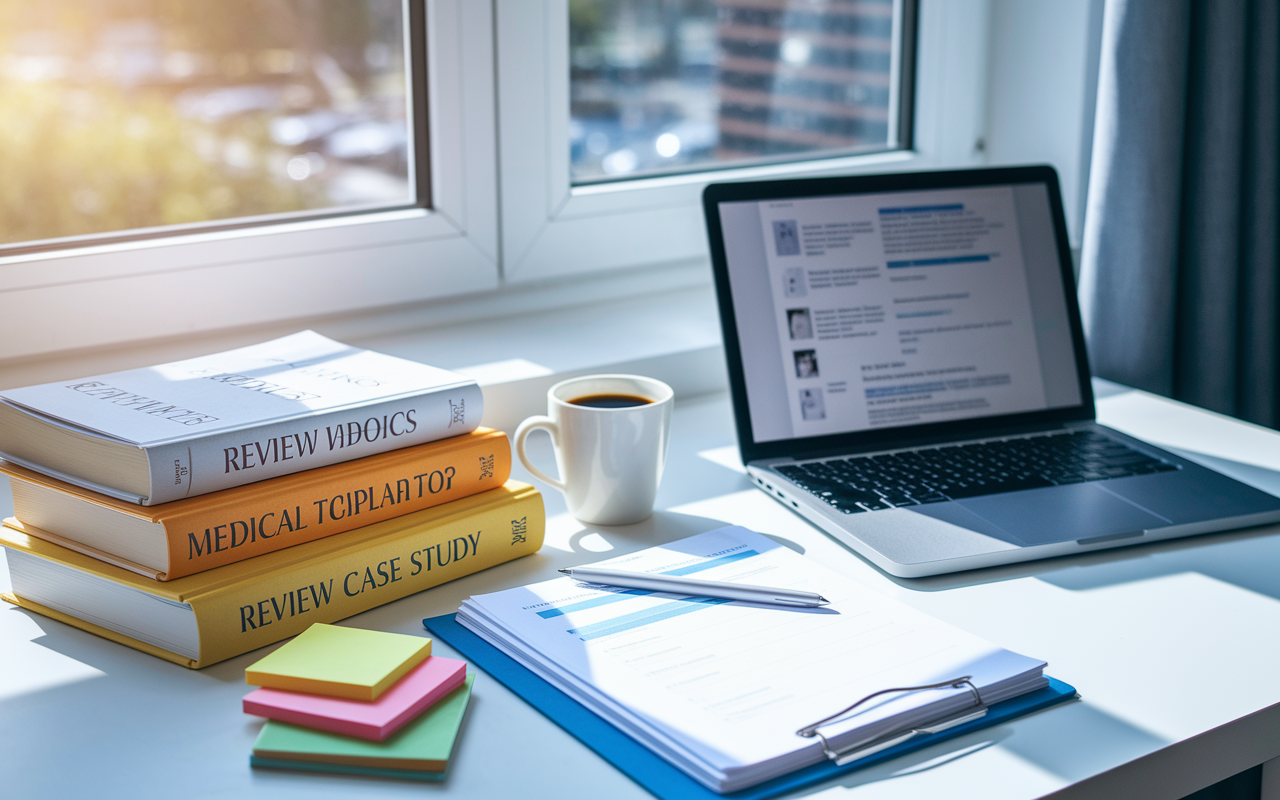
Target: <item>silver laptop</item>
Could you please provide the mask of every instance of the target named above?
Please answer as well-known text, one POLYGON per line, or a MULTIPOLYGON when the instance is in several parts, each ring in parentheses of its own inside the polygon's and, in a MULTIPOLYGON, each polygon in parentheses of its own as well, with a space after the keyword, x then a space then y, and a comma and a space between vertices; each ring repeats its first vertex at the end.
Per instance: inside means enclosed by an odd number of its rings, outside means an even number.
POLYGON ((706 187, 704 201, 741 455, 757 486, 892 575, 917 577, 1280 521, 1280 499, 1095 422, 1095 410, 1057 178, 1051 167, 1012 168, 719 184, 706 187))

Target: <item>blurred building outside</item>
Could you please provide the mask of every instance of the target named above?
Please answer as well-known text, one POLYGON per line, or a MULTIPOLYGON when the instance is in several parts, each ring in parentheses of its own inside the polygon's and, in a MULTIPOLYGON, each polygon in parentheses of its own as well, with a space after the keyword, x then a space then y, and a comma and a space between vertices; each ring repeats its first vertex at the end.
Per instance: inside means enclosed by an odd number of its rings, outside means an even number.
POLYGON ((788 159, 890 149, 889 127, 894 11, 892 0, 571 0, 571 161, 574 181, 587 182, 788 159))

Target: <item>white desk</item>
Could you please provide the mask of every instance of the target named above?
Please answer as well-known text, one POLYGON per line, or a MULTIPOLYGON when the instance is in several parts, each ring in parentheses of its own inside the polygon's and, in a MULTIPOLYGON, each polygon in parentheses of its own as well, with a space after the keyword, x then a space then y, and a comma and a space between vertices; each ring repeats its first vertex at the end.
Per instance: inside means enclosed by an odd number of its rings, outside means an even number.
MULTIPOLYGON (((733 431, 727 397, 717 396, 680 403, 675 414, 671 455, 655 518, 639 525, 605 530, 585 527, 568 517, 558 495, 548 492, 548 541, 541 553, 351 618, 350 625, 421 635, 421 618, 453 611, 469 595, 554 576, 554 569, 606 552, 617 554, 727 524, 742 524, 787 540, 800 550, 866 584, 1005 646, 1049 661, 1049 673, 1078 687, 1082 700, 849 775, 803 796, 860 800, 879 798, 1178 798, 1280 754, 1280 537, 1276 528, 1231 533, 910 582, 889 578, 749 486, 744 476, 717 462, 732 461, 733 431)), ((444 795, 459 798, 645 798, 649 795, 497 683, 481 673, 450 779, 438 785, 248 769, 248 755, 260 722, 240 713, 244 667, 266 652, 261 650, 196 672, 183 669, 7 605, 0 609, 0 795, 11 800, 57 797, 172 797, 304 798, 444 795)), ((1139 393, 1122 393, 1099 401, 1101 421, 1147 438, 1219 459, 1211 462, 1280 495, 1280 435, 1139 393)), ((10 513, 1 487, 0 512, 10 513)))

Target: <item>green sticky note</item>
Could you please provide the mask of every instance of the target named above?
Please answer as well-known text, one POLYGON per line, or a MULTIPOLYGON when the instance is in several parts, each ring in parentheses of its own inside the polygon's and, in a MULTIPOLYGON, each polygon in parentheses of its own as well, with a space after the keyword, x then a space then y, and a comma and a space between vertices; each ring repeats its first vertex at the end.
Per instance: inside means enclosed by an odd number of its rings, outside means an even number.
POLYGON ((366 701, 372 701, 431 654, 431 639, 416 636, 375 631, 324 624, 315 624, 283 646, 246 669, 247 684, 284 690, 366 701))
POLYGON ((252 762, 262 766, 284 766, 285 762, 435 773, 442 773, 446 770, 470 698, 474 675, 468 675, 464 684, 383 742, 375 742, 276 721, 267 721, 253 746, 252 762))
POLYGON ((419 772, 407 770, 384 769, 299 761, 293 761, 282 759, 269 759, 250 755, 250 767, 259 768, 286 769, 311 772, 332 773, 427 781, 443 781, 448 773, 419 772))

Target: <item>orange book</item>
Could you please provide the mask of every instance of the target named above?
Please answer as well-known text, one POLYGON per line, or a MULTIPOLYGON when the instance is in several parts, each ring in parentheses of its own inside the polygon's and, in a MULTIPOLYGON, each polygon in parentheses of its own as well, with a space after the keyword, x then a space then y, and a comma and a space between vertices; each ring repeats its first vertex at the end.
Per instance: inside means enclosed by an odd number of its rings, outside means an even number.
POLYGON ((511 473, 510 443, 503 432, 483 428, 471 433, 147 508, 109 497, 0 460, 0 471, 11 478, 16 518, 48 541, 159 581, 178 578, 397 517, 502 486, 511 473))

